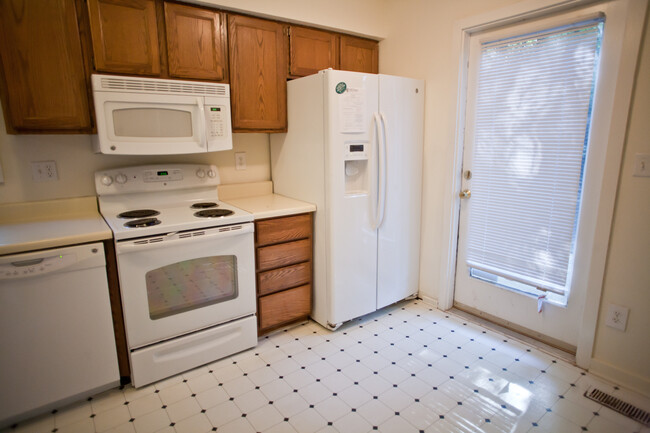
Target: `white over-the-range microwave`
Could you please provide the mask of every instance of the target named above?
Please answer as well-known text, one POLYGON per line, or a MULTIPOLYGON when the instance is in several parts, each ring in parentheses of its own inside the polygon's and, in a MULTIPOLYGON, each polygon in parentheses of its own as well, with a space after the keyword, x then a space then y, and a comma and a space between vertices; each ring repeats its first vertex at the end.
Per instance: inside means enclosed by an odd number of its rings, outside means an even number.
POLYGON ((127 155, 154 155, 200 153, 232 149, 232 137, 229 86, 225 84, 94 74, 92 78, 92 84, 97 125, 97 135, 93 137, 93 146, 97 153, 127 155))

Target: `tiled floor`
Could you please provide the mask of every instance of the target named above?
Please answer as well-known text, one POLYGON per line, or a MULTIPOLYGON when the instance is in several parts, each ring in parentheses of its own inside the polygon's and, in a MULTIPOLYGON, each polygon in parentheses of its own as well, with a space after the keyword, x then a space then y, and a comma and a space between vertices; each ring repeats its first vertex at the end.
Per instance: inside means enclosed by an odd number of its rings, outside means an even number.
POLYGON ((408 301, 351 322, 332 334, 312 321, 261 339, 256 348, 137 390, 129 386, 104 393, 93 398, 26 422, 2 432, 163 432, 167 433, 246 432, 406 432, 650 432, 639 424, 583 397, 584 391, 591 385, 647 408, 647 400, 598 380, 579 369, 528 346, 431 307, 421 301, 408 301))

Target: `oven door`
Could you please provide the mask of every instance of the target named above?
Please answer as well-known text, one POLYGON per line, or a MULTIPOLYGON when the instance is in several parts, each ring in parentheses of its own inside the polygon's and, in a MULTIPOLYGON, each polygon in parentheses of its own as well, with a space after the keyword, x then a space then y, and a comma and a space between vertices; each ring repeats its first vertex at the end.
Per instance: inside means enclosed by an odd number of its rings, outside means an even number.
POLYGON ((194 153, 207 152, 207 146, 205 124, 205 101, 203 97, 180 95, 165 95, 134 93, 94 92, 97 126, 97 140, 94 150, 106 154, 153 155, 194 153))
POLYGON ((240 224, 122 241, 116 243, 117 260, 128 345, 131 350, 154 343, 255 313, 255 283, 253 223, 240 224))

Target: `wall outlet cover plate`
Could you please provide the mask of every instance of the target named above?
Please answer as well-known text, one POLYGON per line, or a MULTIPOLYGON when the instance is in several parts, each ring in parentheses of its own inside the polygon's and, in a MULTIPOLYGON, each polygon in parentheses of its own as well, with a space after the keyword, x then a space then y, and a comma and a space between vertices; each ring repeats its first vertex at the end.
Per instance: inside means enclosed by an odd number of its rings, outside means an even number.
POLYGON ((613 304, 609 304, 605 324, 610 327, 618 330, 625 331, 629 312, 629 308, 613 304))

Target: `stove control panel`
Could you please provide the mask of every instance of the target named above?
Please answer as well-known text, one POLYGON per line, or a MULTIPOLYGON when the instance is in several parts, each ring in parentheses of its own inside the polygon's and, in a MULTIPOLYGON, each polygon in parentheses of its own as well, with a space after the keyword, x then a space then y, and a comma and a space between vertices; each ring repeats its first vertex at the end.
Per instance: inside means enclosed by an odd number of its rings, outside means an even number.
POLYGON ((95 182, 97 195, 108 195, 182 189, 211 186, 216 186, 220 184, 218 169, 215 165, 195 164, 170 164, 166 165, 153 165, 119 168, 95 172, 95 182))
POLYGON ((144 182, 152 182, 183 181, 183 169, 178 169, 165 170, 167 169, 159 170, 145 170, 143 173, 143 178, 144 182))

